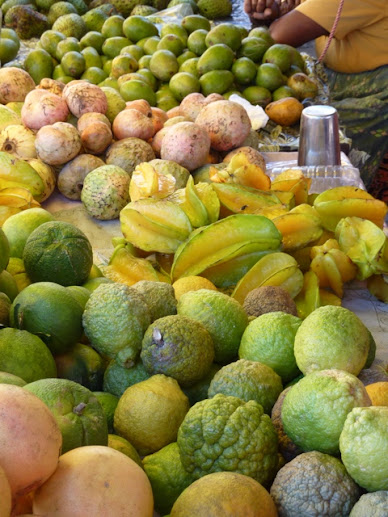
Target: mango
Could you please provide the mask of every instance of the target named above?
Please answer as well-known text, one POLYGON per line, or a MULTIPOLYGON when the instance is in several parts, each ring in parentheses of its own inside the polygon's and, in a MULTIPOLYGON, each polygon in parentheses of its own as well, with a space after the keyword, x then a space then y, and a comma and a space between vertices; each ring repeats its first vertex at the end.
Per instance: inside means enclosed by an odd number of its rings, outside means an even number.
POLYGON ((246 252, 246 245, 250 245, 250 252, 257 251, 275 250, 279 249, 281 236, 272 222, 265 217, 259 215, 243 214, 234 214, 207 226, 195 230, 186 241, 176 251, 171 271, 173 281, 183 276, 196 275, 210 267, 222 261, 236 257, 246 252))
POLYGON ((235 57, 232 49, 226 45, 222 43, 216 44, 208 48, 200 57, 197 64, 197 68, 200 75, 202 75, 213 70, 229 70, 232 66, 235 57))
POLYGON ((279 125, 284 126, 291 126, 299 122, 301 115, 302 111, 304 107, 302 103, 294 97, 284 97, 266 105, 265 111, 272 121, 279 125))
POLYGON ((299 100, 303 100, 307 98, 314 98, 318 93, 318 87, 316 82, 312 79, 302 72, 297 72, 288 78, 287 84, 295 93, 299 100))

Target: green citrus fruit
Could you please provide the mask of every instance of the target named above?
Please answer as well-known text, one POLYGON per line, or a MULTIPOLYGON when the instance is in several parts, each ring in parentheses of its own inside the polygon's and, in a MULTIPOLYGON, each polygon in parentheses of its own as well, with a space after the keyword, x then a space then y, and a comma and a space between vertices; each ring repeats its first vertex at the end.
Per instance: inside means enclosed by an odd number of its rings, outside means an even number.
POLYGON ((258 361, 272 368, 282 379, 284 384, 295 378, 300 372, 297 366, 294 354, 294 345, 295 335, 302 322, 300 318, 284 312, 268 312, 252 320, 246 328, 242 337, 239 349, 239 357, 253 361, 258 361))
POLYGON ((217 394, 212 398, 201 401, 190 408, 179 429, 177 439, 182 463, 186 471, 192 474, 196 479, 210 473, 222 471, 232 471, 252 477, 264 485, 271 483, 276 473, 278 462, 277 434, 269 416, 265 414, 261 405, 252 400, 246 402, 236 397, 217 394))
POLYGON ((241 339, 243 333, 248 324, 248 317, 242 307, 237 301, 226 295, 220 292, 206 289, 200 289, 200 290, 188 292, 181 296, 178 303, 178 314, 188 317, 203 324, 210 334, 213 340, 215 352, 215 361, 221 363, 229 362, 237 357, 238 349, 241 339))
POLYGON ((388 456, 388 438, 387 434, 388 422, 388 407, 382 406, 374 406, 370 407, 355 407, 346 417, 340 437, 340 446, 341 458, 347 470, 354 480, 361 486, 370 492, 382 490, 388 490, 388 463, 386 460, 388 456))
POLYGON ((27 383, 20 377, 10 373, 6 372, 0 371, 0 383, 3 384, 9 384, 16 385, 22 387, 24 387, 27 383))
POLYGON ((107 421, 108 429, 109 434, 114 432, 113 423, 114 413, 120 398, 110 393, 99 391, 94 391, 93 393, 101 405, 105 415, 107 421))
POLYGON ((28 275, 33 282, 52 281, 65 286, 83 284, 88 277, 93 261, 92 247, 86 235, 75 226, 70 223, 59 221, 51 221, 40 225, 28 236, 23 252, 23 260, 28 275))
POLYGON ((322 370, 328 368, 335 368, 345 370, 355 375, 359 374, 365 363, 369 352, 370 340, 368 330, 358 316, 350 310, 340 306, 327 305, 317 309, 304 319, 295 336, 294 351, 297 364, 299 368, 305 375, 315 370, 322 370))
POLYGON ((328 454, 339 454, 339 438, 347 415, 354 407, 363 406, 370 406, 370 399, 362 382, 353 375, 345 371, 334 369, 316 371, 307 375, 298 381, 285 396, 282 408, 282 418, 285 432, 295 444, 305 451, 316 450, 328 454))
POLYGON ((6 270, 5 270, 0 273, 0 292, 7 296, 12 303, 19 291, 15 280, 13 276, 6 270))
POLYGON ((350 476, 339 459, 317 451, 313 451, 300 454, 280 469, 271 487, 270 493, 274 500, 280 515, 339 515, 349 515, 350 510, 357 500, 360 494, 359 488, 350 476), (330 498, 325 496, 330 493, 330 498))
POLYGON ((103 358, 90 346, 80 343, 78 343, 66 353, 54 356, 57 367, 58 378, 65 378, 81 384, 92 391, 101 390, 105 368, 105 363, 103 358))
POLYGON ((7 295, 3 292, 0 291, 0 328, 5 325, 5 327, 9 326, 9 312, 11 305, 11 301, 7 295))
POLYGON ((186 472, 182 465, 179 454, 178 444, 174 442, 167 445, 158 451, 143 458, 143 463, 144 469, 151 483, 156 510, 162 515, 169 513, 174 503, 183 490, 193 482, 192 476, 186 472))
POLYGON ((137 451, 129 441, 122 437, 115 434, 108 434, 108 446, 124 454, 130 458, 143 468, 142 461, 137 451))
POLYGON ((357 502, 353 507, 348 517, 364 517, 373 513, 374 517, 385 517, 387 512, 388 506, 388 491, 378 491, 376 492, 363 494, 357 502))
POLYGON ((0 272, 2 272, 7 266, 9 261, 10 253, 10 248, 8 240, 4 232, 0 227, 0 272))
POLYGON ((181 386, 190 386, 202 379, 209 371, 214 358, 214 351, 213 342, 210 334, 202 323, 182 315, 170 315, 156 320, 150 325, 145 333, 142 343, 141 358, 146 370, 153 374, 162 373, 176 379, 181 386))
POLYGON ((57 422, 61 431, 63 439, 62 450, 62 454, 74 448, 89 445, 107 445, 108 441, 108 430, 106 417, 102 408, 96 397, 91 391, 77 383, 66 379, 42 379, 26 385, 24 389, 34 394, 44 402, 49 408, 57 422))
POLYGON ((148 379, 151 375, 146 370, 142 362, 138 361, 134 366, 127 368, 115 361, 111 361, 105 371, 103 381, 103 390, 119 397, 123 394, 126 389, 134 384, 148 379))
POLYGON ((266 365, 257 361, 250 361, 245 359, 241 359, 222 367, 214 376, 209 386, 208 395, 210 399, 218 393, 234 396, 246 401, 254 400, 260 404, 263 408, 265 413, 270 414, 273 407, 276 401, 283 389, 281 379, 273 369, 266 365))
POLYGON ((17 257, 10 257, 7 267, 7 272, 11 274, 17 286, 18 292, 20 292, 31 283, 31 282, 26 272, 23 260, 17 257))
POLYGON ((120 398, 114 417, 114 427, 117 433, 127 439, 137 450, 142 455, 153 453, 176 440, 178 430, 189 408, 189 401, 180 388, 176 380, 164 375, 154 375, 148 379, 129 387, 120 398))
POLYGON ((124 366, 131 366, 135 363, 140 351, 143 335, 150 322, 150 315, 148 307, 142 296, 134 289, 122 284, 112 282, 103 284, 93 291, 87 303, 83 316, 83 324, 85 333, 93 347, 101 354, 105 355, 112 359, 116 359, 124 366))
POLYGON ((30 234, 34 230, 41 224, 51 221, 54 219, 51 213, 44 209, 39 207, 35 208, 31 208, 20 212, 9 217, 3 224, 2 228, 8 240, 10 247, 10 255, 13 257, 18 257, 22 259, 25 243, 30 234))
POLYGON ((37 336, 26 331, 13 328, 4 328, 0 330, 0 371, 7 372, 22 378, 26 382, 32 382, 39 379, 58 376, 53 356, 43 341, 37 336))
POLYGON ((70 293, 61 285, 51 282, 38 282, 26 286, 14 299, 10 312, 10 322, 13 327, 39 335, 53 354, 63 353, 68 350, 80 340, 82 333, 82 308, 70 293))
POLYGON ((171 285, 164 282, 160 282, 143 280, 135 283, 132 287, 142 294, 147 305, 150 311, 151 318, 151 322, 168 315, 176 314, 176 310, 177 302, 174 295, 174 289, 171 285))
POLYGON ((268 491, 259 483, 250 477, 236 472, 216 472, 202 476, 183 491, 172 508, 170 517, 184 517, 191 515, 198 517, 219 517, 221 508, 223 517, 244 517, 249 515, 253 517, 277 517, 276 507, 268 491))

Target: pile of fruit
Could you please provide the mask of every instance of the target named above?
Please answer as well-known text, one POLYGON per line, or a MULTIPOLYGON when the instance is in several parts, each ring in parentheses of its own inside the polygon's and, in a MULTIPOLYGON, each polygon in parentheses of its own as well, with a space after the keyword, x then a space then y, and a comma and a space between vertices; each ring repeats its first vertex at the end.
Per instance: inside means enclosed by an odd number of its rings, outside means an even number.
POLYGON ((356 314, 341 306, 345 285, 355 279, 365 281, 370 293, 388 304, 388 241, 383 229, 388 206, 356 186, 344 185, 318 192, 299 168, 292 168, 272 178, 257 147, 258 138, 244 105, 227 99, 232 91, 263 107, 277 125, 296 124, 305 98, 315 95, 316 85, 305 73, 296 49, 265 40, 266 30, 250 35, 227 23, 211 29, 203 15, 190 16, 161 35, 149 18, 123 13, 106 18, 90 15, 86 34, 65 34, 52 29, 41 34, 41 48, 30 52, 23 69, 6 66, 0 72, 0 517, 27 515, 152 517, 153 511, 173 517, 239 517, 388 515, 388 368, 375 365, 376 344, 370 331, 356 314), (54 192, 82 206, 91 222, 115 220, 119 231, 107 261, 100 261, 89 237, 75 224, 61 220, 44 206, 54 192), (191 56, 190 37, 200 32, 203 51, 191 56))

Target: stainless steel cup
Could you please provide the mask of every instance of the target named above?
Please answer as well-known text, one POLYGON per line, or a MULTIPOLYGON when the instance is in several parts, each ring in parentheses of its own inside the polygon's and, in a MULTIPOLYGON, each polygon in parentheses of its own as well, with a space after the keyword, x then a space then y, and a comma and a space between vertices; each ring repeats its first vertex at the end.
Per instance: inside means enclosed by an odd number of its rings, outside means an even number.
POLYGON ((340 165, 340 151, 339 134, 338 113, 334 107, 325 105, 317 105, 304 108, 301 117, 298 159, 298 165, 303 166, 336 165, 340 165))

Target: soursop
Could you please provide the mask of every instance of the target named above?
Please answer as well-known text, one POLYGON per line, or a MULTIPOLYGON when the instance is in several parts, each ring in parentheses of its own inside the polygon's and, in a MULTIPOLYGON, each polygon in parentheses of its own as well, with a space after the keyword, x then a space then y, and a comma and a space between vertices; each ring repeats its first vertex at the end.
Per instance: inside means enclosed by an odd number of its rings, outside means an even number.
POLYGON ((76 9, 79 15, 83 15, 84 14, 88 11, 88 7, 84 0, 68 0, 76 9))
POLYGON ((131 15, 131 13, 135 6, 140 4, 143 5, 147 5, 151 4, 151 0, 111 0, 111 2, 117 10, 120 13, 125 17, 127 17, 131 15))
POLYGON ((19 38, 23 40, 41 36, 43 32, 49 29, 49 24, 46 16, 36 11, 32 5, 16 5, 8 10, 4 19, 4 23, 6 27, 13 28, 19 37, 19 38))
POLYGON ((64 1, 59 1, 52 5, 50 8, 47 16, 49 24, 52 26, 55 21, 61 16, 65 15, 66 14, 76 13, 77 15, 77 11, 76 9, 70 2, 64 1))
POLYGON ((232 3, 228 0, 199 0, 197 6, 198 4, 199 13, 203 16, 209 19, 213 19, 225 17, 230 16, 232 12, 232 3))
POLYGON ((131 12, 131 16, 136 15, 144 16, 148 16, 153 14, 158 11, 157 10, 156 8, 148 5, 139 4, 135 6, 131 12))

